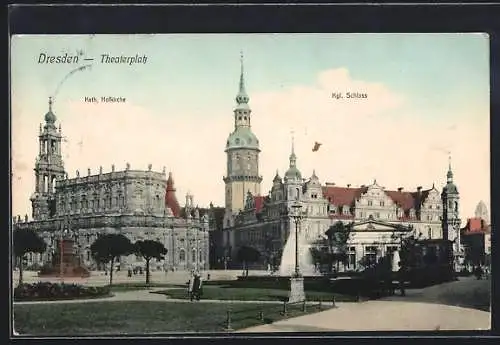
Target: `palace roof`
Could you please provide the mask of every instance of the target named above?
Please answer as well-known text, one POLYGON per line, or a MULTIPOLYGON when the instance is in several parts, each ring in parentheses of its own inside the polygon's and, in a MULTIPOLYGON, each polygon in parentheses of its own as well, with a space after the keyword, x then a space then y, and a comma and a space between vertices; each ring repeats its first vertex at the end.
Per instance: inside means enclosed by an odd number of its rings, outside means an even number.
MULTIPOLYGON (((369 189, 365 186, 356 188, 332 186, 325 186, 327 187, 322 187, 323 195, 332 204, 339 206, 352 206, 356 200, 369 189)), ((385 193, 398 205, 406 212, 412 208, 417 208, 427 197, 431 189, 418 192, 409 192, 400 190, 396 191, 390 191, 386 190, 385 193)))

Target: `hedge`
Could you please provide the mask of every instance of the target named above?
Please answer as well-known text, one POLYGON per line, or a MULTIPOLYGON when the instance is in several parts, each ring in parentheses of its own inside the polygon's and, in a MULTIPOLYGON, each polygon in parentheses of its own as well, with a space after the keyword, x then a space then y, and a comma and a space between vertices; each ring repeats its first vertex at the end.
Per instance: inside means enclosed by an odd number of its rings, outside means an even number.
POLYGON ((14 301, 31 301, 54 300, 81 299, 79 298, 94 298, 111 296, 110 289, 108 286, 101 286, 97 287, 93 286, 86 286, 75 284, 56 283, 44 282, 40 282, 32 284, 21 284, 14 289, 14 301))

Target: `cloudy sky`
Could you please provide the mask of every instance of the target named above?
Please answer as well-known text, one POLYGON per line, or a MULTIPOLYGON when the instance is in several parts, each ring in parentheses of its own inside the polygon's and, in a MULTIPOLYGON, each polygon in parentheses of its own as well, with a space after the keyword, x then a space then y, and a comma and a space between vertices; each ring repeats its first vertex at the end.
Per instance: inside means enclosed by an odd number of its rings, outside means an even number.
POLYGON ((18 36, 13 38, 11 47, 13 214, 32 214, 29 198, 34 189, 34 164, 37 153, 39 125, 48 109, 48 98, 57 92, 53 108, 67 141, 63 144, 65 167, 72 178, 78 169, 85 176, 89 167, 95 174, 101 165, 106 173, 114 163, 117 169, 124 169, 128 161, 133 169, 146 169, 150 162, 158 172, 164 167, 173 174, 181 204, 187 191, 194 193, 194 202, 200 206, 224 204, 225 142, 233 127, 233 112, 240 74, 240 50, 244 53, 245 77, 252 113, 252 127, 261 144, 260 167, 263 194, 269 190, 276 170, 282 175, 287 167, 293 129, 299 170, 307 177, 315 170, 322 182, 356 186, 376 182, 389 189, 415 190, 417 186, 442 188, 446 180, 449 151, 461 199, 461 218, 473 216, 476 204, 482 199, 490 206, 489 121, 489 44, 487 36, 476 34, 261 34, 255 35, 128 35, 58 36, 18 36), (68 53, 74 55, 83 50, 83 57, 94 58, 91 68, 68 75, 72 70, 87 63, 80 57, 78 64, 39 64, 40 53, 52 56, 68 53), (147 56, 147 64, 101 64, 101 54, 133 56, 147 56), (126 98, 126 102, 118 104, 85 103, 84 97, 114 96, 126 98), (367 99, 345 99, 347 92, 365 93, 367 99), (323 144, 317 153, 311 150, 315 140, 323 144), (343 93, 344 99, 332 98, 332 93, 343 93))

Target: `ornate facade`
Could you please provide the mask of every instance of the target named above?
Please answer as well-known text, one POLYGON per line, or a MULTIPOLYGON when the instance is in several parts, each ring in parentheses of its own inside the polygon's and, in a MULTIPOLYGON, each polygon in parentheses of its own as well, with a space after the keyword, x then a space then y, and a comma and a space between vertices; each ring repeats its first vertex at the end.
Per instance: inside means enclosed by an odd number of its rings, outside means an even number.
MULTIPOLYGON (((56 242, 65 230, 75 238, 82 261, 89 267, 96 267, 91 257, 90 246, 100 233, 120 233, 125 235, 133 242, 146 239, 156 240, 164 244, 168 251, 165 260, 152 265, 152 269, 184 270, 197 269, 208 269, 209 249, 208 233, 209 223, 208 212, 200 216, 200 208, 194 206, 192 195, 186 195, 186 203, 182 211, 176 198, 173 178, 170 172, 167 180, 165 167, 162 172, 154 172, 151 165, 145 170, 132 170, 128 162, 125 170, 116 171, 114 164, 109 172, 103 172, 102 166, 95 175, 88 169, 86 176, 81 176, 78 170, 74 178, 69 178, 64 169, 61 153, 61 127, 57 130, 55 124, 56 118, 52 111, 52 105, 49 100, 49 111, 45 116, 45 125, 40 127, 40 151, 35 164, 35 191, 32 196, 32 222, 26 214, 23 222, 20 216, 14 218, 13 228, 31 228, 40 234, 48 244, 48 250, 42 255, 29 255, 27 264, 41 264, 50 260, 55 250, 56 242)), ((120 267, 144 266, 144 261, 134 255, 121 258, 120 267)))
MULTIPOLYGON (((234 261, 239 247, 246 245, 254 247, 262 253, 280 255, 289 237, 290 231, 296 229, 290 213, 292 203, 299 201, 302 207, 303 218, 300 224, 300 236, 304 236, 310 244, 324 237, 327 229, 336 222, 353 223, 353 229, 349 245, 349 259, 351 268, 356 268, 357 262, 364 256, 380 257, 398 248, 399 242, 398 237, 410 231, 424 239, 447 239, 457 242, 456 237, 460 222, 458 208, 460 197, 454 181, 450 163, 446 184, 441 193, 434 185, 426 190, 419 186, 415 191, 404 191, 403 187, 396 190, 388 190, 375 181, 371 184, 358 187, 337 186, 333 183, 322 184, 314 171, 308 179, 303 178, 298 166, 292 137, 292 147, 289 159, 289 166, 282 179, 277 170, 270 192, 266 195, 260 195, 256 190, 249 188, 242 190, 246 196, 244 205, 234 203, 228 195, 233 192, 230 184, 226 181, 226 216, 224 222, 223 244, 225 251, 234 261)), ((232 171, 233 157, 227 154, 228 176, 232 171)), ((258 172, 258 160, 253 160, 249 172, 258 172)), ((240 189, 237 198, 243 198, 240 189)))

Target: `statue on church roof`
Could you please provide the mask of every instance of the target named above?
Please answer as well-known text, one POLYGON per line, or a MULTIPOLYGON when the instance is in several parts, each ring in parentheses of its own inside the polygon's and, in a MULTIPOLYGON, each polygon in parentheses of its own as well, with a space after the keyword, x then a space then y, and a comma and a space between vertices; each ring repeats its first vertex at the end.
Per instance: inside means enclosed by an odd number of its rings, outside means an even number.
POLYGON ((248 210, 255 208, 255 203, 254 198, 250 191, 248 191, 247 194, 246 200, 245 209, 248 210))

